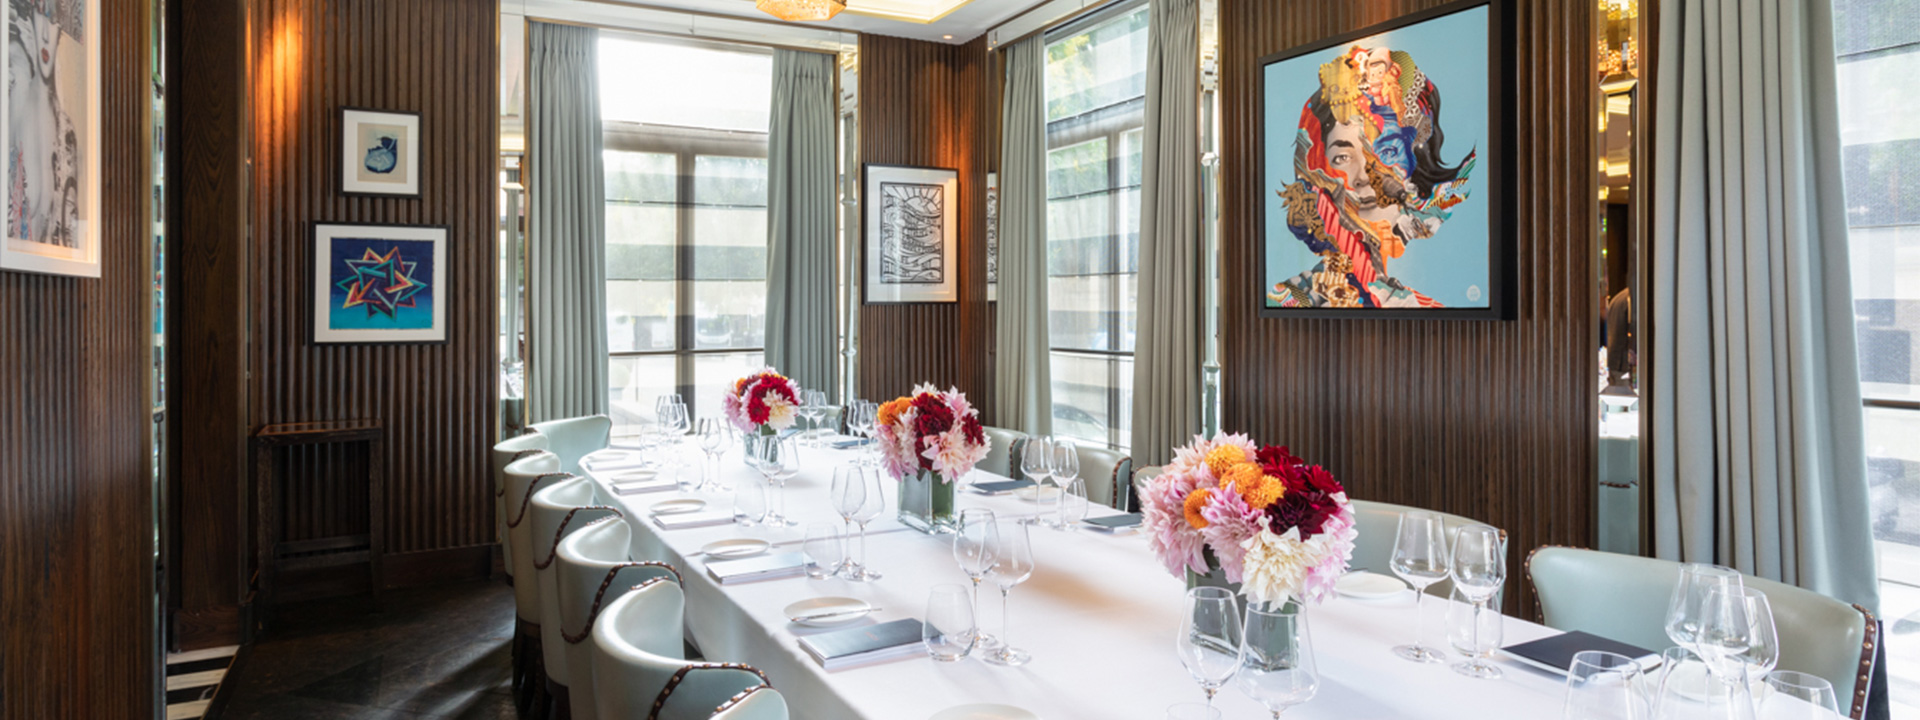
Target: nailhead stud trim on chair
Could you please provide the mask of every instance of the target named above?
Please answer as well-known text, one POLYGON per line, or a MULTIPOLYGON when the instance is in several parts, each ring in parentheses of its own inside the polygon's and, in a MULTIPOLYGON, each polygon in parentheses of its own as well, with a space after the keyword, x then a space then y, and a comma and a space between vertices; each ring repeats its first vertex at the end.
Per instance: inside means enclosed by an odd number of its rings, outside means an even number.
POLYGON ((770 685, 762 685, 746 689, 736 694, 715 708, 712 714, 718 715, 745 701, 750 696, 761 691, 773 689, 770 685))
POLYGON ((531 498, 539 488, 541 484, 547 480, 557 478, 569 478, 574 477, 571 473, 560 472, 544 474, 535 479, 529 486, 526 496, 522 502, 515 518, 508 522, 508 528, 517 528, 525 519, 530 508, 531 498))
POLYGON ((706 669, 724 669, 751 672, 759 677, 764 686, 771 686, 764 672, 750 665, 739 663, 697 663, 680 667, 670 679, 654 702, 647 720, 658 720, 659 716, 670 696, 691 671, 706 669))
POLYGON ((536 560, 534 565, 535 569, 542 570, 550 567, 557 557, 557 551, 559 544, 566 538, 567 530, 576 514, 584 510, 595 511, 605 511, 613 514, 595 523, 612 518, 623 518, 624 516, 618 509, 603 505, 594 505, 576 507, 569 511, 559 524, 553 541, 550 546, 549 553, 544 560, 536 560))
MULTIPOLYGON (((681 584, 681 577, 678 571, 670 565, 660 562, 646 561, 625 563, 610 569, 598 590, 585 625, 577 635, 561 628, 563 639, 570 644, 577 644, 591 637, 592 630, 603 608, 604 596, 620 571, 632 567, 661 567, 673 575, 672 583, 681 584)), ((628 592, 637 591, 661 582, 668 582, 668 578, 654 577, 646 580, 629 588, 628 592)))

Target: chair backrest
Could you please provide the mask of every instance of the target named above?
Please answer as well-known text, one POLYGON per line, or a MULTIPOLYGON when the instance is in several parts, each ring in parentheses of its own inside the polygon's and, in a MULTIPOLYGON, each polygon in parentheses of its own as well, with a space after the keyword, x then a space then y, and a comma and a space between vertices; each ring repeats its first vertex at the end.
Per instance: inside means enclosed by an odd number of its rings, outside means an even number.
POLYGON ((513 575, 512 554, 506 524, 509 508, 514 504, 507 500, 507 487, 505 467, 515 461, 546 450, 548 442, 546 437, 537 433, 529 433, 499 442, 493 449, 493 478, 495 489, 496 541, 501 544, 504 569, 509 576, 513 575))
MULTIPOLYGON (((1590 550, 1548 546, 1532 551, 1525 567, 1535 587, 1544 624, 1562 630, 1579 630, 1655 650, 1672 645, 1664 630, 1667 608, 1683 564, 1677 562, 1590 550)), ((1778 669, 1808 672, 1831 682, 1844 705, 1851 703, 1851 718, 1863 716, 1877 630, 1871 612, 1809 590, 1766 579, 1743 575, 1743 584, 1765 593, 1773 610, 1780 652, 1778 669)))
MULTIPOLYGON (((1349 567, 1354 570, 1364 570, 1383 575, 1394 576, 1390 564, 1397 537, 1400 517, 1404 512, 1423 510, 1415 507, 1373 501, 1353 500, 1357 536, 1349 567)), ((1434 511, 1429 511, 1441 516, 1450 548, 1454 530, 1465 525, 1487 524, 1467 517, 1434 511)), ((1446 598, 1452 590, 1451 580, 1443 579, 1428 587, 1428 594, 1446 598)))
POLYGON ((598 714, 601 718, 658 718, 662 720, 708 720, 720 706, 742 691, 768 684, 763 673, 748 665, 680 660, 684 599, 680 585, 668 582, 654 582, 629 592, 609 604, 593 630, 593 668, 598 714))
POLYGON ((593 415, 534 423, 532 429, 546 436, 550 444, 550 450, 560 457, 563 471, 581 475, 580 461, 588 454, 608 447, 613 422, 607 415, 593 415))
POLYGON ((789 710, 783 696, 770 686, 759 686, 742 691, 716 709, 711 716, 712 720, 788 720, 789 710))
POLYGON ((657 562, 633 562, 629 560, 631 529, 624 518, 608 516, 567 535, 557 549, 558 574, 556 578, 560 636, 565 645, 568 680, 567 685, 575 720, 593 720, 598 717, 592 671, 591 630, 608 604, 641 584, 657 581, 680 582, 681 578, 673 566, 657 562))
POLYGON ((1079 460, 1079 477, 1085 481, 1089 500, 1112 508, 1123 509, 1127 508, 1132 474, 1132 459, 1124 453, 1106 448, 1076 444, 1079 460))
POLYGON ((843 433, 844 406, 836 405, 825 406, 827 412, 817 425, 817 429, 830 431, 835 434, 843 433))
POLYGON ((559 546, 569 534, 598 519, 622 516, 616 508, 597 504, 592 479, 575 476, 548 484, 535 492, 530 513, 532 564, 536 575, 529 578, 538 583, 540 598, 540 629, 546 673, 556 684, 567 685, 570 681, 566 658, 566 646, 561 637, 560 606, 558 596, 558 566, 556 560, 559 546))
POLYGON ((507 485, 506 494, 502 499, 507 507, 505 522, 507 533, 506 543, 512 548, 507 555, 513 563, 514 586, 517 616, 524 622, 538 624, 539 620, 539 586, 534 580, 536 573, 532 566, 533 554, 532 549, 533 525, 530 521, 532 497, 535 491, 549 483, 573 476, 560 471, 559 458, 550 452, 542 451, 512 462, 505 469, 507 485))
POLYGON ((1027 436, 1023 433, 1009 429, 987 426, 983 431, 989 442, 989 453, 977 467, 986 471, 1012 478, 1021 478, 1016 462, 1018 446, 1027 436))
POLYGON ((1159 476, 1165 472, 1165 465, 1151 465, 1135 468, 1130 486, 1129 511, 1139 512, 1139 499, 1142 495, 1142 490, 1145 483, 1159 476))

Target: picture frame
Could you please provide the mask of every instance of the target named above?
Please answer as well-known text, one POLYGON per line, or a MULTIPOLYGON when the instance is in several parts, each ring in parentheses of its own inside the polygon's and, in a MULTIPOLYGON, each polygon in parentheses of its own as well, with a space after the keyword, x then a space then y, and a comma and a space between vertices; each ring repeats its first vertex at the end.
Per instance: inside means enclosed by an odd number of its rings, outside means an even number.
POLYGON ((340 110, 340 190, 344 195, 420 197, 420 114, 415 112, 385 111, 343 106, 340 110))
POLYGON ((1463 0, 1264 56, 1253 67, 1259 121, 1256 130, 1260 199, 1255 205, 1255 302, 1260 317, 1503 320, 1514 318, 1515 230, 1511 163, 1515 121, 1512 99, 1511 15, 1506 0, 1463 0))
POLYGON ((955 169, 895 165, 863 164, 862 253, 863 301, 868 304, 949 303, 958 301, 957 227, 958 175, 955 169))
POLYGON ((14 89, 0 98, 0 137, 23 158, 40 158, 41 162, 4 162, 9 188, 5 232, 0 237, 0 270, 94 278, 101 276, 101 118, 101 24, 98 3, 9 3, 5 17, 11 37, 36 46, 0 55, 0 73, 9 78, 14 89), (15 67, 16 61, 28 63, 29 67, 15 67))
POLYGON ((312 225, 312 269, 310 295, 313 305, 313 343, 320 344, 438 343, 447 340, 446 312, 450 289, 447 283, 447 228, 443 226, 386 225, 317 222, 312 225))
POLYGON ((999 206, 998 197, 999 193, 997 173, 989 172, 987 176, 986 199, 987 278, 987 302, 997 302, 999 235, 999 206))

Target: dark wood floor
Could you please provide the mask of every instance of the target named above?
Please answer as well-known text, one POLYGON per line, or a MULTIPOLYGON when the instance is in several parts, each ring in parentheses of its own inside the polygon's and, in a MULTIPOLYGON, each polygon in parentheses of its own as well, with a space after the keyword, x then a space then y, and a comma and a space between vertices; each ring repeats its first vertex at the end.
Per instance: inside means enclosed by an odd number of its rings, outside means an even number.
POLYGON ((224 720, 329 720, 337 718, 425 718, 506 719, 515 717, 510 691, 509 640, 513 627, 514 601, 512 589, 501 582, 477 581, 386 593, 383 612, 375 612, 366 598, 345 598, 306 602, 278 608, 274 625, 230 678, 232 695, 223 716, 224 720))

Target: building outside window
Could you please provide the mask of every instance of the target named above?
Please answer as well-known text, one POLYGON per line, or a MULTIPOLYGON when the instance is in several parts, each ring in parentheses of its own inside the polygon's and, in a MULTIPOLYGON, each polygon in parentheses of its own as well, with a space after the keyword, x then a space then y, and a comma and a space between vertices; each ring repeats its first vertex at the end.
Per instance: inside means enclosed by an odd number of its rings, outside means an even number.
POLYGON ((617 425, 652 421, 655 399, 668 392, 682 395, 696 417, 719 417, 721 398, 731 382, 763 364, 766 289, 767 150, 772 74, 772 54, 764 48, 609 35, 600 40, 601 98, 605 143, 607 310, 610 407, 617 425), (673 68, 671 72, 626 72, 623 68, 673 68))
POLYGON ((1144 3, 1097 16, 1051 35, 1046 49, 1048 261, 1053 415, 1053 434, 1090 444, 1124 449, 1129 445, 1136 316, 1142 129, 1144 125, 1148 11, 1144 3))

